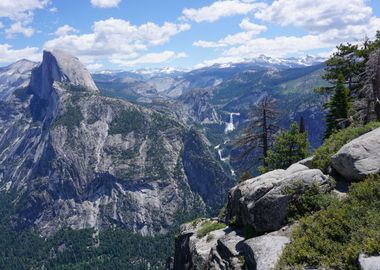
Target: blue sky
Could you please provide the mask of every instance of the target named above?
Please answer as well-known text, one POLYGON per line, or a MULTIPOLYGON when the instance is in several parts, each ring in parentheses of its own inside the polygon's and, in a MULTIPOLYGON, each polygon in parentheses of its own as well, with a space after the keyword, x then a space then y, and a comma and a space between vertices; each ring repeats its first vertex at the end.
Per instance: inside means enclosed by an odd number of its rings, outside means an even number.
POLYGON ((238 0, 212 1, 208 0, 55 0, 0 0, 0 65, 5 65, 23 58, 40 61, 42 49, 60 49, 68 51, 80 58, 90 70, 113 69, 130 69, 164 67, 191 68, 214 64, 247 61, 263 54, 272 57, 304 56, 308 54, 327 57, 338 43, 349 41, 358 43, 366 36, 372 38, 380 27, 380 6, 377 0, 238 0))

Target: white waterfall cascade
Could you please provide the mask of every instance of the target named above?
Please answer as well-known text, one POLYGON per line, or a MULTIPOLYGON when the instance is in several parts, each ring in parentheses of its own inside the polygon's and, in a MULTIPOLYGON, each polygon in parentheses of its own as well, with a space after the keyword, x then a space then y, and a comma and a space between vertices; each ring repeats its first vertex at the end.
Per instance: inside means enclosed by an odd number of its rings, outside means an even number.
POLYGON ((230 113, 230 121, 226 123, 225 133, 227 134, 228 133, 233 131, 234 129, 235 131, 235 126, 233 121, 233 117, 234 115, 239 116, 240 116, 240 113, 230 113))

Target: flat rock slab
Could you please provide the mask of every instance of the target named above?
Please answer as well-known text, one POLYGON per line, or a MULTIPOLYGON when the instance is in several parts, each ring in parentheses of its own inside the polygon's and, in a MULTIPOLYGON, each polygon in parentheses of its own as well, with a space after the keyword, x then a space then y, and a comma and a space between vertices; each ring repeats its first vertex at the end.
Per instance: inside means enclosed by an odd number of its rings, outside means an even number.
POLYGON ((279 235, 276 231, 275 233, 273 233, 257 237, 244 241, 244 251, 247 257, 247 266, 251 268, 248 269, 267 270, 274 269, 281 256, 283 250, 286 244, 290 243, 290 239, 286 236, 279 235))

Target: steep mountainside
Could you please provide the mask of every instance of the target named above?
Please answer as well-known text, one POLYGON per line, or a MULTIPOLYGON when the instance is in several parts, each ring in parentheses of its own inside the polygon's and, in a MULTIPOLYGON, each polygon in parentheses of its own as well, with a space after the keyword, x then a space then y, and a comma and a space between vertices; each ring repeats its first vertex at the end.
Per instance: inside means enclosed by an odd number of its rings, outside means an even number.
POLYGON ((190 71, 172 72, 158 71, 146 72, 123 72, 95 74, 95 80, 101 92, 107 95, 122 97, 136 103, 143 103, 147 106, 162 111, 190 124, 202 127, 207 137, 215 148, 214 152, 226 166, 230 168, 232 175, 242 166, 237 162, 230 162, 231 158, 236 155, 232 149, 231 143, 239 134, 246 124, 249 116, 250 107, 257 103, 260 99, 267 95, 274 97, 278 102, 277 109, 279 113, 279 126, 286 129, 294 121, 299 121, 303 115, 311 144, 314 149, 321 144, 324 132, 324 112, 321 108, 326 101, 324 97, 315 93, 314 88, 327 84, 319 78, 323 72, 324 66, 319 59, 309 57, 302 59, 276 59, 262 56, 249 63, 216 65, 190 71))
POLYGON ((91 228, 101 229, 117 223, 132 231, 147 235, 165 233, 175 222, 175 215, 217 209, 224 204, 225 190, 234 184, 210 151, 208 141, 197 131, 170 117, 123 100, 101 96, 97 87, 88 72, 77 59, 60 51, 45 51, 41 65, 33 70, 30 85, 16 90, 0 107, 0 181, 3 192, 17 193, 17 197, 14 201, 18 217, 15 223, 18 228, 33 226, 44 235, 50 235, 62 228, 76 229, 91 228))
POLYGON ((38 65, 38 63, 32 62, 28 60, 21 60, 17 62, 6 67, 0 68, 0 101, 5 99, 16 89, 23 86, 28 86, 32 69, 38 65))

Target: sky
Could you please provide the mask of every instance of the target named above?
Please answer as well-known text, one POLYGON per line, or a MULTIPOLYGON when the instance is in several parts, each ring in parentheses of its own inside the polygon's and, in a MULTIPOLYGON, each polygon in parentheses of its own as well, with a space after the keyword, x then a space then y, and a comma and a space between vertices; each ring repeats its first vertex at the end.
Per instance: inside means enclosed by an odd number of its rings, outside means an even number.
POLYGON ((222 0, 218 1, 206 0, 0 0, 0 67, 24 58, 34 61, 41 61, 43 50, 61 49, 76 56, 92 71, 111 69, 124 70, 170 67, 187 69, 207 66, 217 63, 228 63, 248 61, 261 55, 284 58, 289 57, 301 57, 309 55, 326 57, 332 53, 336 45, 345 42, 360 43, 366 36, 372 39, 380 28, 380 0, 222 0))

